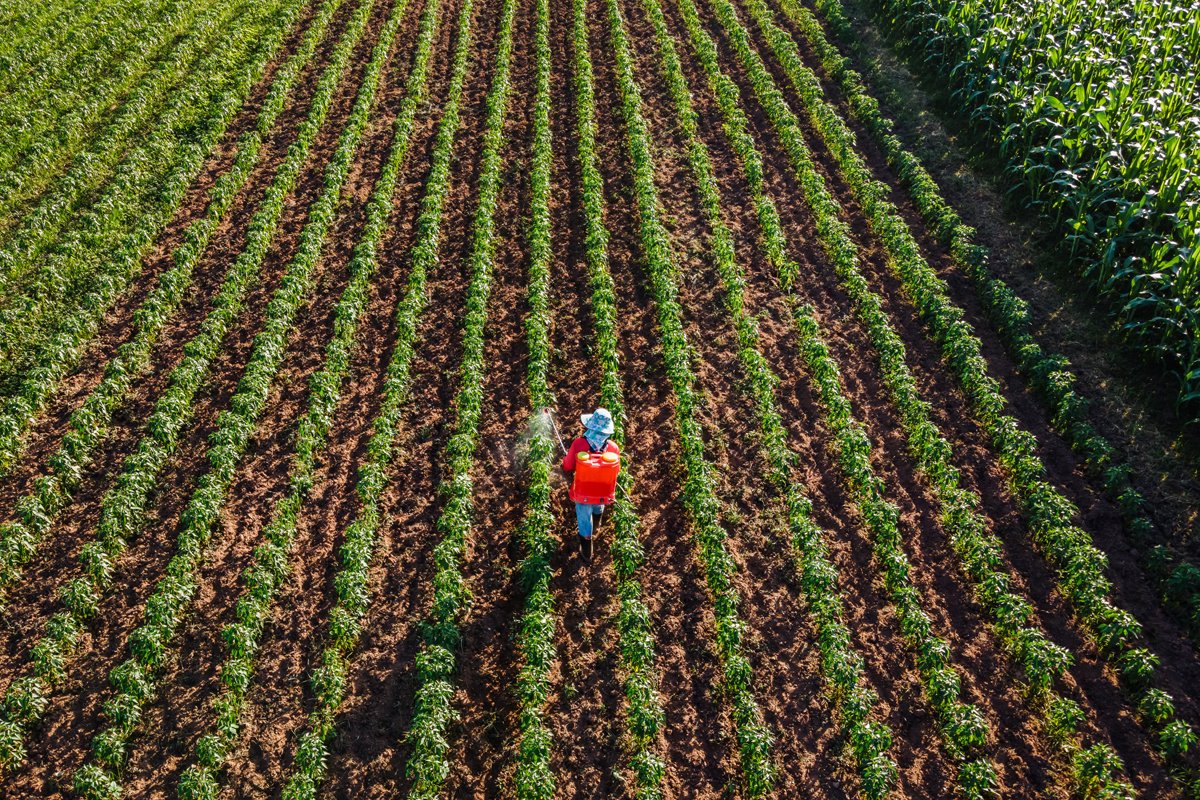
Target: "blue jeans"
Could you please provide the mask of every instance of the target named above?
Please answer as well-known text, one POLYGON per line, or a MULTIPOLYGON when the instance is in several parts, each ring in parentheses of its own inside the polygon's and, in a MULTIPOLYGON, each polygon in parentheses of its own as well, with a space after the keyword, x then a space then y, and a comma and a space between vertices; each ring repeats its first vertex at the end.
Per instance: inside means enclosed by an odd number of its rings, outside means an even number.
POLYGON ((584 538, 591 538, 593 531, 593 514, 601 514, 607 507, 603 504, 594 504, 576 503, 576 512, 579 535, 584 538))

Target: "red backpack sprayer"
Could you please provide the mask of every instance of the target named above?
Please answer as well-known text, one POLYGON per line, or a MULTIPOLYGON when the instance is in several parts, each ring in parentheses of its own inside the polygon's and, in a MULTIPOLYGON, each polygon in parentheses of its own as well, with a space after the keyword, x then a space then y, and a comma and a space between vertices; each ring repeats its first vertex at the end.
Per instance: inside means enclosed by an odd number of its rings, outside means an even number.
POLYGON ((563 452, 563 472, 574 473, 569 495, 575 506, 580 538, 580 549, 585 560, 590 561, 592 556, 592 540, 604 510, 615 498, 621 465, 620 448, 609 438, 615 429, 610 414, 606 409, 598 408, 594 413, 581 416, 585 435, 576 438, 569 449, 565 444, 554 418, 553 409, 543 408, 538 413, 555 436, 563 452))

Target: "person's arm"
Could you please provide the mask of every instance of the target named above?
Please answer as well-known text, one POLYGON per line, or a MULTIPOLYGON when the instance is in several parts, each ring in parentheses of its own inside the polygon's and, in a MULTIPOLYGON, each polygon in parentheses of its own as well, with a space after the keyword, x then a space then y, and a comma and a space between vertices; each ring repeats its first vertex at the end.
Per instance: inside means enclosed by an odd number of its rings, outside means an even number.
POLYGON ((581 449, 580 441, 584 441, 584 446, 586 446, 586 440, 575 439, 563 459, 562 468, 566 473, 572 473, 576 468, 576 458, 581 449))

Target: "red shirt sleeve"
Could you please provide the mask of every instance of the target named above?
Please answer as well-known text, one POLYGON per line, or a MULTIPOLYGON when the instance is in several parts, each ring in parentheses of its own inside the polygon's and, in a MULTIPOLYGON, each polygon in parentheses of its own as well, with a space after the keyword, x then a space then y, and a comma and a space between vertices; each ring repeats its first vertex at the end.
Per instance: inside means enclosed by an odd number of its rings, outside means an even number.
POLYGON ((587 441, 584 437, 580 437, 574 440, 569 450, 563 459, 562 467, 565 472, 573 472, 576 467, 576 457, 578 453, 588 449, 588 445, 587 441))

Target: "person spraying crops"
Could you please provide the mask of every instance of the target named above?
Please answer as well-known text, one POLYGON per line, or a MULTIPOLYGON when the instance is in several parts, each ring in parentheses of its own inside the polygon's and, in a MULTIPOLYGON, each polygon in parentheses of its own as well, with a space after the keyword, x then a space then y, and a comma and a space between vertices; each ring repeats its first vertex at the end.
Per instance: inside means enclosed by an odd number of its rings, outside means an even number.
POLYGON ((620 471, 620 448, 611 438, 615 428, 611 414, 607 409, 597 408, 593 413, 580 415, 583 433, 574 440, 564 456, 561 466, 566 474, 574 476, 568 495, 575 504, 581 555, 587 562, 592 558, 593 538, 604 510, 615 498, 617 476, 620 471))

